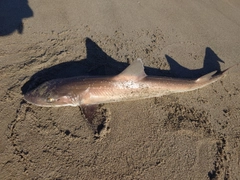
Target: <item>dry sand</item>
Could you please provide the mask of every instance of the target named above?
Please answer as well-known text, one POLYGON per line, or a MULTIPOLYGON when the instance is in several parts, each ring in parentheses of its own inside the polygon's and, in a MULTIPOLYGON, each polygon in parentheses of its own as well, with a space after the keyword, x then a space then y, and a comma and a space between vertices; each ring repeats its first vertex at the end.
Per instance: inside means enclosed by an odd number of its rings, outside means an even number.
POLYGON ((0 5, 0 123, 0 179, 235 179, 240 179, 240 79, 239 66, 231 70, 224 79, 200 90, 139 101, 105 104, 100 107, 97 119, 90 125, 86 120, 78 107, 48 108, 36 107, 23 101, 23 93, 50 79, 83 75, 112 75, 117 74, 136 58, 143 58, 147 74, 189 78, 195 78, 214 70, 224 69, 239 62, 240 58, 240 4, 238 0, 207 0, 177 1, 159 0, 105 1, 101 0, 89 1, 68 0, 16 1, 1 0, 0 5))

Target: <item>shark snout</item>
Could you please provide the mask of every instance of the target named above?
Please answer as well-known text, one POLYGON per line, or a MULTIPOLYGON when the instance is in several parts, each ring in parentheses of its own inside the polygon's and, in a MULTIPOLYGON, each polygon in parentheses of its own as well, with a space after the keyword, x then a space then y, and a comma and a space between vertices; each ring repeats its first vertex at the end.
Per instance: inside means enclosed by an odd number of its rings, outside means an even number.
POLYGON ((28 102, 32 103, 36 101, 36 100, 33 95, 29 92, 25 94, 24 95, 24 100, 26 100, 28 102))
POLYGON ((34 92, 29 92, 25 94, 24 95, 24 100, 32 104, 37 104, 42 103, 41 97, 40 99, 38 96, 37 96, 32 93, 34 92))

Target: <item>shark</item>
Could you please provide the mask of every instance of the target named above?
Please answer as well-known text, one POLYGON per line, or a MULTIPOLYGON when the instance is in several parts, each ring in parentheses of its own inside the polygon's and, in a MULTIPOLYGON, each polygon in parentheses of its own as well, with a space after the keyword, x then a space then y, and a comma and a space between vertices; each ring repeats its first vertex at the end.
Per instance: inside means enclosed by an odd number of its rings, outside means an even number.
POLYGON ((214 71, 195 79, 186 79, 166 77, 156 76, 149 76, 145 73, 143 63, 141 59, 137 59, 118 75, 109 77, 105 76, 100 77, 96 76, 82 76, 59 79, 54 79, 46 82, 31 91, 24 94, 24 99, 28 102, 37 106, 46 107, 78 106, 86 106, 125 101, 132 101, 155 97, 160 97, 164 95, 168 95, 174 93, 178 93, 196 90, 197 89, 202 88, 217 81, 226 75, 229 68, 223 71, 214 71))

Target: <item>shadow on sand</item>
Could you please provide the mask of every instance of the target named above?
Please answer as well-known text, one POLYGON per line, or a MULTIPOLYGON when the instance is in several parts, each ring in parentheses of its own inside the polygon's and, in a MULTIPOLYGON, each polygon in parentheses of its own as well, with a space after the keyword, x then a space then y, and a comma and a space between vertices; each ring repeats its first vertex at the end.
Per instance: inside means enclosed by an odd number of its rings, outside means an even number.
POLYGON ((15 31, 16 29, 18 33, 21 34, 23 33, 24 25, 22 21, 23 18, 28 18, 33 16, 33 12, 31 8, 29 7, 28 2, 27 0, 0 0, 0 36, 4 36, 9 35, 15 31))
MULTIPOLYGON (((53 79, 74 77, 75 76, 112 76, 118 74, 126 68, 130 64, 119 62, 109 56, 94 42, 91 39, 87 38, 86 41, 87 55, 86 59, 81 60, 77 61, 77 60, 69 62, 62 63, 40 71, 33 75, 28 82, 25 83, 21 89, 23 94, 27 93, 41 84, 45 82, 53 79)), ((162 70, 154 68, 149 67, 145 67, 146 74, 153 76, 162 76, 180 78, 190 78, 192 79, 197 78, 203 75, 216 70, 220 71, 220 67, 219 62, 223 62, 211 49, 207 47, 205 56, 204 61, 203 68, 191 70, 183 67, 179 64, 173 59, 166 54, 166 58, 170 66, 170 70, 162 70)))

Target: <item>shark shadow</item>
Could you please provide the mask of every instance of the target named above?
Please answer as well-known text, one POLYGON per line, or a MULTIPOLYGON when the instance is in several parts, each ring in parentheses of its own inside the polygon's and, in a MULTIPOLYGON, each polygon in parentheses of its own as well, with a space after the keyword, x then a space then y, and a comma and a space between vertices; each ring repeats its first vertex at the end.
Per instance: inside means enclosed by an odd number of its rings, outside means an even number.
POLYGON ((203 65, 203 67, 199 69, 195 69, 191 70, 186 68, 182 66, 173 59, 170 56, 166 55, 165 56, 170 66, 170 74, 173 76, 171 77, 184 78, 190 78, 194 79, 206 74, 218 70, 216 71, 221 71, 219 62, 224 63, 224 61, 219 58, 214 52, 211 48, 207 47, 205 51, 205 55, 203 65))

